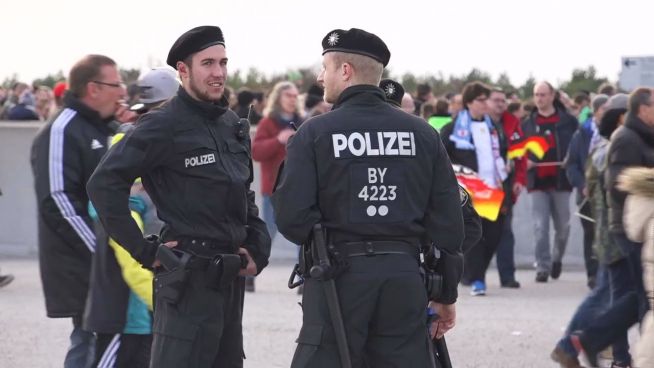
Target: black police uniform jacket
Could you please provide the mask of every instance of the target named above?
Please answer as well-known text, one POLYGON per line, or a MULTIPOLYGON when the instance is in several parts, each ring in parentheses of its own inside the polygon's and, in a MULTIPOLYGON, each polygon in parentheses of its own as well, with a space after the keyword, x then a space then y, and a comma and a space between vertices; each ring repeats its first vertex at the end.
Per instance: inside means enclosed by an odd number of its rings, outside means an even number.
POLYGON ((270 252, 270 239, 264 222, 259 218, 253 192, 250 187, 253 178, 250 148, 249 126, 240 122, 238 116, 227 108, 226 98, 218 104, 196 101, 181 88, 177 95, 162 107, 142 116, 136 124, 136 128, 111 148, 100 164, 87 185, 89 195, 108 235, 124 247, 134 258, 147 267, 153 263, 157 246, 144 239, 137 225, 131 217, 128 202, 130 187, 136 178, 140 177, 158 212, 158 216, 165 223, 160 236, 163 241, 194 238, 211 240, 235 252, 242 246, 250 252, 260 272, 267 265, 270 252))
POLYGON ((39 262, 48 317, 62 317, 81 316, 84 310, 88 290, 92 256, 96 247, 96 239, 91 218, 88 213, 88 198, 85 188, 86 183, 107 150, 109 136, 113 134, 112 124, 70 94, 65 96, 65 106, 52 121, 45 125, 37 134, 33 142, 31 153, 31 164, 34 176, 38 213, 39 262))
POLYGON ((393 107, 386 102, 383 91, 375 86, 360 85, 346 88, 340 96, 332 111, 308 120, 289 141, 287 159, 279 178, 273 199, 276 221, 280 232, 291 241, 298 244, 305 243, 309 238, 314 224, 321 223, 327 229, 331 243, 365 240, 407 240, 417 243, 426 237, 431 239, 441 250, 445 258, 445 292, 439 302, 452 303, 456 301, 456 290, 462 268, 461 246, 463 238, 463 224, 459 188, 449 159, 438 135, 425 121, 393 107))

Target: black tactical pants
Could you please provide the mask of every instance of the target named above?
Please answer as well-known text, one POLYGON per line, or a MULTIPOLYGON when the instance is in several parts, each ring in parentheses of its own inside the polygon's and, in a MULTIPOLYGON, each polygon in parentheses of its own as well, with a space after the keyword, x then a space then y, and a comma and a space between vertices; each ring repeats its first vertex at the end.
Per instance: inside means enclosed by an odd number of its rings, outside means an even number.
MULTIPOLYGON (((351 265, 348 271, 338 277, 336 283, 346 331, 352 363, 354 368, 367 367, 381 368, 390 367, 430 367, 426 320, 427 297, 419 271, 417 260, 407 255, 377 255, 372 257, 363 256, 347 258, 351 265)), ((336 368, 341 366, 338 350, 321 282, 313 279, 307 279, 304 286, 303 303, 303 325, 297 340, 298 344, 291 368, 336 368)))
POLYGON ((503 230, 505 215, 500 214, 496 221, 491 221, 485 218, 481 220, 482 226, 482 237, 480 241, 465 254, 464 259, 465 264, 464 269, 464 278, 470 282, 479 281, 485 282, 485 275, 492 259, 494 257, 500 242, 503 230))
POLYGON ((233 283, 223 291, 217 291, 207 286, 205 269, 192 269, 182 298, 176 305, 155 298, 153 340, 150 366, 154 368, 179 367, 217 367, 224 368, 243 367, 242 311, 244 290, 244 278, 238 276, 233 283))

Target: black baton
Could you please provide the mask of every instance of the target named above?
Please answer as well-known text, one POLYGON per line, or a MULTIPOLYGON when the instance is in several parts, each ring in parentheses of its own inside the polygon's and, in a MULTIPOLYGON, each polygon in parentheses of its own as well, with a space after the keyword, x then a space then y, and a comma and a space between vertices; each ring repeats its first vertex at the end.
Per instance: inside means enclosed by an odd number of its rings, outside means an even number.
POLYGON ((326 277, 331 266, 323 235, 321 224, 316 224, 313 228, 313 235, 312 250, 318 258, 319 264, 312 267, 310 271, 311 277, 319 280, 322 282, 330 316, 341 360, 341 364, 343 368, 351 368, 352 366, 340 305, 334 279, 326 277))
POLYGON ((441 368, 452 368, 452 364, 450 358, 448 349, 446 343, 444 336, 439 339, 434 340, 434 344, 435 348, 441 368))

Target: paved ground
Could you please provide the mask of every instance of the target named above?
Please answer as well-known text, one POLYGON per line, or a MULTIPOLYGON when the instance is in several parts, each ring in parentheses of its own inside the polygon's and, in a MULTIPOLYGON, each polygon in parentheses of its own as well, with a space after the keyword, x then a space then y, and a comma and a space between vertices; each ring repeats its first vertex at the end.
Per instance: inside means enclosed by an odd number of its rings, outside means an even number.
MULTIPOLYGON (((586 292, 584 275, 581 271, 565 270, 560 280, 546 284, 536 284, 533 280, 533 271, 518 271, 518 277, 524 287, 519 290, 498 289, 496 272, 491 270, 489 276, 489 291, 487 297, 470 297, 466 288, 460 288, 461 297, 458 306, 458 326, 447 336, 454 367, 556 367, 549 360, 548 355, 574 309, 586 292)), ((6 259, 1 262, 3 273, 13 273, 17 278, 12 284, 0 290, 0 367, 61 367, 71 326, 69 320, 46 318, 37 261, 33 259, 6 259)), ((299 297, 285 287, 290 268, 290 261, 277 256, 274 262, 257 280, 257 292, 247 295, 244 325, 247 358, 245 368, 288 367, 295 347, 295 340, 301 320, 299 297)))

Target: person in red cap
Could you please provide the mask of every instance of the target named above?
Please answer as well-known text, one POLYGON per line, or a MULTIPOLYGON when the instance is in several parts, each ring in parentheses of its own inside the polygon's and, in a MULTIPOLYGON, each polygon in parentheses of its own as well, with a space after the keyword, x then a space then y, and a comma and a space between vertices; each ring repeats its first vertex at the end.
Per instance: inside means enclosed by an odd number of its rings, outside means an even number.
POLYGON ((58 110, 62 108, 64 104, 64 95, 68 88, 68 84, 64 81, 60 81, 55 84, 53 90, 55 100, 55 104, 58 110))

